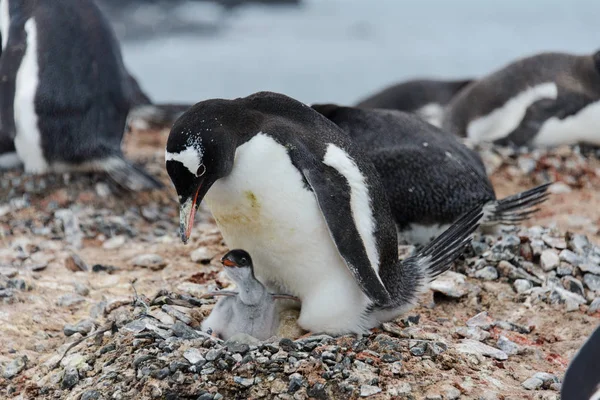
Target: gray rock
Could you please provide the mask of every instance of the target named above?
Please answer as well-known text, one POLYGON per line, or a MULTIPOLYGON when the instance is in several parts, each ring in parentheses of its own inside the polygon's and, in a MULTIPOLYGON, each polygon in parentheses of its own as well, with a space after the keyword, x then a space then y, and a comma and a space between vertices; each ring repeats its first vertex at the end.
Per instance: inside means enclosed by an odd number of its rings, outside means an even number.
POLYGON ((540 264, 544 271, 548 272, 556 268, 560 263, 559 257, 555 251, 550 249, 547 249, 542 251, 540 260, 540 264))
POLYGON ((504 352, 500 350, 471 339, 463 339, 456 347, 456 351, 467 354, 472 354, 494 358, 498 360, 508 360, 508 355, 504 352))
POLYGON ((13 296, 14 294, 14 290, 12 289, 0 289, 0 298, 9 298, 13 296))
POLYGON ((590 305, 588 310, 587 313, 589 314, 593 314, 599 311, 600 311, 600 297, 594 299, 590 305))
POLYGON ((360 390, 360 397, 369 397, 376 394, 380 393, 382 391, 380 387, 369 385, 361 385, 360 390))
POLYGON ((175 336, 185 339, 192 339, 200 337, 199 333, 187 325, 180 321, 176 321, 171 328, 171 330, 175 336))
POLYGON ((567 246, 566 242, 564 238, 560 238, 554 237, 548 235, 544 235, 543 234, 542 239, 548 246, 553 247, 557 249, 565 249, 567 246))
POLYGON ((497 268, 499 274, 506 277, 510 279, 525 279, 536 283, 541 284, 541 280, 530 274, 523 269, 515 266, 509 262, 503 260, 498 263, 497 268))
POLYGON ((83 296, 76 294, 66 294, 58 298, 57 304, 58 306, 65 307, 69 307, 80 304, 85 302, 86 300, 83 296))
POLYGON ((485 330, 489 330, 493 325, 493 320, 489 317, 487 312, 485 311, 484 311, 467 320, 466 325, 469 327, 478 327, 485 330))
POLYGON ((519 353, 520 351, 520 347, 515 343, 511 341, 507 338, 504 336, 500 336, 497 342, 497 347, 504 352, 509 355, 514 355, 519 353))
POLYGON ((583 298, 585 297, 585 293, 584 288, 581 282, 573 277, 571 276, 566 276, 562 278, 562 284, 564 288, 582 297, 583 298))
POLYGON ((566 276, 573 275, 574 270, 573 266, 565 262, 561 262, 559 266, 557 267, 556 271, 556 275, 559 276, 566 276))
POLYGON ((26 368, 29 359, 25 356, 21 356, 12 360, 5 368, 3 372, 3 377, 6 379, 11 379, 22 371, 26 368))
POLYGON ((582 255, 588 253, 591 247, 591 245, 589 241, 585 235, 577 234, 571 236, 569 243, 569 248, 577 254, 582 255))
POLYGON ((6 266, 0 266, 0 275, 2 275, 8 278, 13 278, 18 275, 18 270, 14 268, 6 266))
POLYGON ((207 352, 205 356, 205 357, 207 361, 214 361, 220 357, 224 352, 224 349, 212 349, 207 352))
POLYGON ((70 336, 76 333, 80 333, 81 335, 85 336, 91 332, 95 327, 95 323, 91 320, 87 319, 81 321, 74 325, 66 324, 63 331, 66 336, 70 336))
POLYGON ((401 382, 397 385, 392 386, 388 386, 388 388, 387 393, 391 396, 403 396, 411 394, 412 390, 412 389, 411 385, 407 382, 401 382))
POLYGON ((245 344, 251 346, 259 346, 261 343, 261 341, 250 335, 243 333, 237 333, 230 337, 225 343, 225 345, 236 344, 245 344))
POLYGON ((24 279, 16 278, 12 278, 14 279, 9 279, 7 282, 7 288, 12 288, 23 291, 27 289, 27 284, 24 279))
POLYGON ((490 333, 485 331, 478 327, 458 327, 455 332, 460 336, 464 338, 480 341, 482 341, 490 337, 490 333))
POLYGON ((303 386, 304 380, 301 374, 297 373, 294 373, 290 375, 289 380, 288 392, 290 393, 294 393, 300 389, 303 386))
POLYGON ((456 400, 460 398, 461 394, 460 390, 452 386, 448 385, 447 387, 443 389, 443 399, 446 400, 456 400))
POLYGON ((551 303, 557 303, 564 304, 567 312, 575 311, 579 310, 579 305, 587 303, 586 299, 581 296, 560 287, 556 286, 550 290, 550 294, 549 298, 551 303))
POLYGON ((57 210, 54 214, 55 218, 61 221, 65 235, 66 241, 74 248, 79 250, 82 246, 83 232, 81 231, 78 219, 72 211, 68 209, 57 210))
POLYGON ((568 263, 574 266, 579 266, 583 261, 583 259, 575 253, 570 250, 566 249, 561 251, 559 255, 559 259, 568 263))
POLYGON ((531 328, 525 326, 510 322, 504 321, 495 321, 494 326, 504 330, 514 331, 523 334, 527 334, 531 333, 531 328))
POLYGON ((65 369, 61 385, 63 389, 70 389, 74 387, 79 381, 79 374, 76 367, 72 366, 70 366, 65 369))
POLYGON ((589 289, 593 291, 600 292, 600 275, 595 275, 590 273, 586 273, 583 278, 584 283, 589 289))
POLYGON ((153 270, 161 270, 166 267, 167 263, 162 257, 156 254, 143 254, 137 256, 131 260, 132 266, 147 268, 153 270))
POLYGON ((541 380, 543 383, 542 388, 547 389, 549 389, 552 384, 559 383, 559 378, 555 375, 548 373, 542 372, 538 372, 534 374, 533 378, 541 380))
POLYGON ((412 346, 411 347, 409 343, 410 349, 410 353, 414 356, 424 356, 428 346, 427 342, 421 341, 416 341, 412 342, 412 346))
POLYGON ((533 377, 531 377, 521 383, 523 387, 528 390, 536 390, 542 387, 543 383, 544 382, 540 379, 533 377))
POLYGON ((205 359, 198 349, 194 348, 190 348, 186 350, 185 349, 183 356, 184 358, 192 364, 196 364, 201 361, 205 360, 205 359))
POLYGON ((514 290, 518 293, 522 293, 532 288, 533 286, 531 282, 527 280, 523 279, 517 279, 513 284, 514 290))
POLYGON ((488 280, 497 280, 498 278, 498 272, 495 267, 489 266, 487 266, 482 269, 475 272, 474 276, 479 279, 488 280))
POLYGON ((104 249, 111 250, 116 249, 121 247, 125 244, 126 240, 126 236, 124 235, 118 235, 110 238, 104 242, 102 246, 104 249))
POLYGON ((254 385, 255 381, 255 379, 253 378, 245 378, 237 376, 234 376, 234 382, 244 387, 250 387, 254 385))
POLYGON ((209 251, 206 247, 200 247, 192 252, 190 255, 192 261, 197 263, 208 264, 209 264, 214 255, 213 253, 209 251))
POLYGON ((441 275, 430 284, 430 288, 435 292, 439 292, 449 297, 454 298, 459 298, 465 296, 468 292, 468 287, 466 281, 466 277, 463 275, 452 271, 448 271, 441 275))
POLYGON ((172 306, 168 305, 164 304, 166 305, 162 305, 161 310, 163 311, 174 318, 179 320, 185 323, 186 324, 191 324, 192 320, 190 316, 172 306))
POLYGON ((101 394, 99 391, 95 390, 89 390, 85 392, 84 392, 81 397, 80 400, 97 400, 101 399, 101 394))
POLYGON ((90 291, 90 289, 85 285, 81 283, 75 281, 74 286, 76 293, 84 297, 89 295, 90 291))
POLYGON ((596 275, 600 275, 600 266, 597 264, 593 263, 589 261, 586 261, 579 265, 579 269, 583 272, 585 273, 586 272, 591 273, 596 275))

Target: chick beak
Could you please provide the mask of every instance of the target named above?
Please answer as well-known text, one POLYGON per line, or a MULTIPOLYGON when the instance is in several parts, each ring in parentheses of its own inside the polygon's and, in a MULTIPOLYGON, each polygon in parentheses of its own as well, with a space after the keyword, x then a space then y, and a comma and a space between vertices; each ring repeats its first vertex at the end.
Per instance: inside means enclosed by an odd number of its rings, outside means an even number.
POLYGON ((234 262, 228 259, 223 259, 222 262, 224 266, 231 267, 237 267, 237 264, 234 262))

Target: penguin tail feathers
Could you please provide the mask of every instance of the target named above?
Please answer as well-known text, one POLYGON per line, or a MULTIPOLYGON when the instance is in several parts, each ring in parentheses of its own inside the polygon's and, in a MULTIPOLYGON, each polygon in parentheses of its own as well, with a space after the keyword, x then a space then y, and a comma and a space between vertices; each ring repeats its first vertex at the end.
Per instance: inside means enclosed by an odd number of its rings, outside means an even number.
POLYGON ((164 187, 162 183, 140 167, 136 166, 122 156, 116 155, 109 158, 100 164, 100 168, 106 172, 117 184, 131 191, 140 191, 154 189, 160 189, 164 187))
POLYGON ((499 200, 487 203, 483 208, 484 214, 484 218, 483 225, 493 225, 497 224, 514 225, 518 224, 527 219, 539 210, 536 206, 546 201, 549 196, 548 187, 552 184, 550 182, 499 200))
POLYGON ((139 130, 160 129, 170 128, 177 119, 188 109, 193 105, 189 104, 143 104, 132 108, 129 113, 127 119, 127 125, 128 129, 134 128, 139 130))

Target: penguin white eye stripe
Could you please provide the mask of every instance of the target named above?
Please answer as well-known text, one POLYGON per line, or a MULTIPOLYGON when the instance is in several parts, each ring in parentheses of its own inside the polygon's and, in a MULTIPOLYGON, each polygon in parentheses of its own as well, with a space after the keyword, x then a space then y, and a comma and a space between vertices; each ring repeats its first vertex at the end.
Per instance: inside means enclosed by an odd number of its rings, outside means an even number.
POLYGON ((362 240, 369 260, 373 269, 378 273, 379 265, 379 255, 374 234, 375 223, 371 206, 370 196, 365 178, 352 158, 344 151, 333 144, 329 144, 323 160, 323 163, 337 170, 347 181, 351 190, 351 207, 352 213, 357 229, 362 240))
POLYGON ((184 165, 192 174, 196 176, 199 169, 202 164, 202 152, 197 149, 193 147, 186 147, 184 150, 178 153, 171 153, 166 150, 165 156, 165 160, 168 161, 172 160, 177 161, 184 165))

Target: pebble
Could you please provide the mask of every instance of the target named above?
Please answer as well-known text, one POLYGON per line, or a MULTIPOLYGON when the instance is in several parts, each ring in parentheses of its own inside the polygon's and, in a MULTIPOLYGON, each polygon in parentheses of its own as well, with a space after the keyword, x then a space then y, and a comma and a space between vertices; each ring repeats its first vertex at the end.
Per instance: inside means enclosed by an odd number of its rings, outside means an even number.
POLYGON ((583 278, 584 283, 589 289, 593 291, 600 292, 600 275, 595 275, 590 273, 586 273, 583 278))
POLYGON ((587 303, 586 299, 581 296, 577 294, 557 286, 556 286, 551 289, 550 294, 550 303, 560 303, 565 304, 565 308, 567 312, 575 311, 579 310, 579 305, 587 303))
POLYGON ((559 259, 568 263, 574 266, 579 266, 583 261, 583 259, 575 253, 570 250, 566 249, 561 251, 559 255, 559 259))
POLYGON ((487 280, 491 281, 492 280, 497 280, 498 278, 498 273, 497 269, 491 266, 487 266, 482 269, 475 272, 474 276, 479 279, 487 280))
POLYGON ((3 377, 6 379, 11 379, 22 371, 26 368, 29 359, 25 356, 21 356, 16 358, 7 364, 3 372, 3 377))
POLYGON ((573 266, 567 263, 563 262, 562 261, 558 267, 557 267, 556 271, 556 275, 559 276, 564 276, 573 275, 574 270, 573 266))
POLYGON ((591 273, 596 275, 600 275, 600 267, 599 265, 587 262, 584 262, 578 266, 581 271, 591 273))
POLYGON ((469 354, 473 354, 491 357, 498 360, 508 360, 508 355, 503 351, 484 344, 474 340, 468 339, 464 339, 455 347, 458 352, 469 354))
POLYGON ((220 357, 224 352, 224 349, 212 349, 208 351, 205 356, 206 360, 211 361, 213 361, 220 357))
POLYGON ((57 210, 54 214, 55 218, 61 221, 64 231, 66 241, 74 248, 79 250, 82 246, 83 232, 81 231, 78 219, 72 211, 68 209, 57 210))
POLYGON ((237 376, 234 376, 234 382, 242 386, 247 387, 251 387, 255 382, 254 378, 245 378, 237 376))
POLYGON ((79 322, 75 325, 68 324, 64 326, 63 333, 64 331, 65 336, 70 336, 76 333, 80 333, 81 335, 85 336, 91 332, 95 327, 94 321, 87 319, 89 320, 83 320, 79 322))
POLYGON ((573 192, 570 186, 563 182, 556 182, 549 186, 548 191, 549 193, 556 194, 561 194, 573 192))
POLYGON ((88 296, 90 292, 90 289, 84 284, 79 282, 75 282, 73 285, 76 292, 78 294, 82 296, 88 296))
POLYGON ((88 271, 89 269, 88 265, 85 262, 80 256, 74 253, 73 253, 68 257, 66 258, 65 263, 65 267, 71 271, 73 272, 88 271))
POLYGON ((81 397, 80 400, 97 400, 101 399, 101 394, 99 391, 95 390, 89 390, 85 392, 84 392, 81 397))
POLYGON ((460 336, 465 338, 479 341, 483 341, 490 337, 490 333, 485 331, 478 327, 456 327, 456 333, 460 336))
POLYGON ((387 393, 391 396, 403 396, 408 395, 412 392, 412 388, 410 384, 407 382, 402 382, 398 384, 393 386, 388 386, 388 388, 387 393))
POLYGON ((13 278, 18 275, 18 270, 16 269, 15 268, 2 266, 1 268, 0 266, 0 275, 2 275, 8 278, 13 278))
POLYGON ((199 333, 187 325, 180 321, 176 321, 171 328, 171 330, 175 336, 185 339, 192 339, 200 337, 199 333))
POLYGON ((111 250, 116 249, 121 247, 125 244, 126 240, 126 236, 124 235, 119 235, 112 237, 105 241, 102 246, 104 249, 111 250))
POLYGON ((225 343, 226 345, 233 344, 245 344, 249 346, 257 346, 261 344, 261 341, 257 339, 250 335, 243 333, 237 333, 230 337, 225 343))
POLYGON ((547 249, 542 251, 540 262, 542 269, 546 272, 550 271, 556 268, 560 263, 559 257, 554 250, 547 249))
POLYGON ((593 314, 600 311, 600 297, 598 297, 594 299, 590 305, 588 310, 588 314, 593 314))
POLYGON ((466 325, 469 327, 478 327, 485 330, 489 330, 493 326, 493 322, 494 322, 492 318, 488 316, 488 312, 484 311, 467 320, 466 325))
POLYGON ((84 297, 78 294, 66 294, 58 298, 57 302, 58 306, 65 307, 71 307, 71 306, 80 304, 85 302, 86 300, 84 297))
POLYGON ((466 281, 466 276, 462 274, 451 271, 448 271, 437 278, 430 284, 430 288, 435 292, 438 292, 452 298, 460 298, 464 296, 468 293, 468 287, 466 281))
POLYGON ((303 386, 304 380, 301 374, 297 373, 294 373, 290 375, 289 380, 288 392, 290 393, 294 393, 300 389, 303 386))
POLYGON ((192 364, 196 364, 201 361, 205 360, 205 359, 197 348, 191 348, 184 351, 183 357, 192 364))
POLYGON ((533 378, 538 379, 542 381, 542 387, 545 389, 549 389, 552 384, 560 383, 559 382, 559 380, 557 376, 549 373, 542 372, 538 372, 533 375, 533 378))
POLYGON ((571 276, 564 276, 561 282, 565 289, 570 291, 582 297, 582 298, 585 297, 585 293, 584 288, 581 282, 577 279, 571 276))
POLYGON ((525 279, 517 279, 513 284, 514 289, 517 293, 521 293, 525 292, 533 287, 533 284, 529 281, 525 279))
POLYGON ((543 234, 542 239, 548 246, 553 247, 557 249, 565 249, 567 246, 566 242, 564 238, 560 238, 554 237, 548 235, 544 235, 543 234))
POLYGON ((520 347, 515 343, 511 341, 507 338, 504 336, 500 336, 498 339, 497 343, 497 347, 504 352, 509 355, 514 355, 519 353, 520 349, 520 347))
POLYGON ((528 390, 536 390, 542 387, 543 383, 544 382, 540 379, 533 377, 531 377, 521 383, 523 387, 528 390))
POLYGON ((368 397, 379 393, 382 391, 380 387, 369 385, 361 385, 360 390, 360 397, 368 397))
POLYGON ((65 389, 70 389, 74 387, 79 381, 79 374, 76 367, 72 366, 70 366, 65 369, 64 374, 62 381, 62 388, 65 389))
POLYGON ((147 268, 156 271, 164 269, 166 267, 167 263, 162 257, 156 254, 143 254, 137 256, 131 260, 132 265, 138 267, 147 268))
POLYGON ((193 251, 190 255, 192 261, 196 263, 207 264, 209 264, 214 255, 213 252, 210 252, 207 247, 203 246, 193 251))

